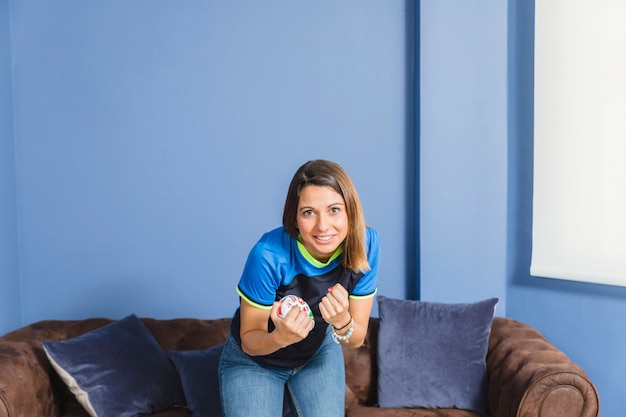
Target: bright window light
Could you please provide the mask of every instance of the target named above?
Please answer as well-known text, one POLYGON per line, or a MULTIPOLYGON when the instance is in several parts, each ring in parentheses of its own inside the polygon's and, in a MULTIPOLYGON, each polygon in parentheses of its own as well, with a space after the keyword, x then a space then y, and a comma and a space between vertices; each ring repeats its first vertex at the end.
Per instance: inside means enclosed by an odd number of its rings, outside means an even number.
POLYGON ((626 53, 626 2, 622 0, 535 0, 535 68, 533 225, 531 275, 626 286, 626 53))

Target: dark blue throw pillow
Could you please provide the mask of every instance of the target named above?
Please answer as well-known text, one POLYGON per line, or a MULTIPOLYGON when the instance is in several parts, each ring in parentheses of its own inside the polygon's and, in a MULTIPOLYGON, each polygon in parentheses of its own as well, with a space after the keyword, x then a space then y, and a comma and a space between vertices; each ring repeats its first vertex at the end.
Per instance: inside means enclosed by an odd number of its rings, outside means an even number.
POLYGON ((133 315, 72 339, 57 342, 43 341, 43 347, 53 367, 80 403, 92 417, 127 417, 146 416, 168 408, 185 405, 184 395, 178 374, 169 357, 146 327, 137 316, 133 315))
POLYGON ((422 408, 454 408, 470 410, 483 415, 487 414, 487 378, 486 357, 491 326, 498 298, 494 298, 474 303, 464 303, 452 304, 394 299, 378 296, 380 323, 378 338, 378 398, 380 407, 403 408, 407 407, 422 408))
MULTIPOLYGON (((222 417, 222 412, 219 385, 219 377, 218 370, 220 357, 224 348, 224 344, 219 344, 203 350, 179 351, 171 351, 170 355, 179 373, 188 406, 192 413, 193 417, 222 417)), ((282 417, 293 417, 287 397, 285 397, 282 417)), ((290 395, 285 390, 285 396, 290 395)))
POLYGON ((222 411, 220 399, 218 371, 219 360, 225 344, 219 344, 204 350, 180 351, 171 351, 170 356, 180 376, 188 407, 192 411, 193 417, 222 417, 222 411))

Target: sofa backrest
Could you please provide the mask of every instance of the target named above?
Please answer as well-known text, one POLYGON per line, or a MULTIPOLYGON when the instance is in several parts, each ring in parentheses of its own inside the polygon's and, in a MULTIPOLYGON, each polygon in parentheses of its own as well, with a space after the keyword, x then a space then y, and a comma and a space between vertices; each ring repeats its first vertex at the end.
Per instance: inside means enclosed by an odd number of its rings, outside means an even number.
POLYGON ((167 320, 163 320, 148 318, 141 319, 164 349, 167 351, 178 350, 197 350, 204 349, 225 342, 230 329, 230 318, 211 319, 202 319, 184 318, 167 320))
POLYGON ((379 326, 379 318, 370 318, 368 331, 363 345, 356 349, 350 349, 344 346, 343 349, 346 371, 346 408, 357 404, 371 406, 377 404, 377 341, 379 326))
MULTIPOLYGON (((147 318, 140 318, 166 351, 175 350, 189 350, 204 349, 225 341, 229 331, 230 318, 213 319, 199 319, 185 318, 166 320, 147 318)), ((73 338, 111 323, 115 320, 104 318, 91 318, 82 320, 45 320, 18 329, 3 336, 0 341, 14 341, 25 342, 41 348, 41 341, 58 341, 73 338)))
MULTIPOLYGON (((21 342, 29 346, 50 382, 52 391, 63 398, 56 398, 56 403, 74 403, 74 399, 48 362, 41 344, 42 341, 58 341, 73 338, 114 322, 114 320, 103 318, 91 318, 82 320, 45 320, 20 328, 1 337, 0 342, 5 341, 21 342)), ((181 318, 177 319, 163 319, 141 318, 142 321, 166 351, 179 350, 200 350, 224 342, 230 330, 230 318, 208 319, 181 318)), ((363 345, 357 349, 343 348, 346 370, 346 405, 358 404, 371 405, 376 403, 376 344, 379 322, 377 318, 371 318, 368 334, 363 345)))

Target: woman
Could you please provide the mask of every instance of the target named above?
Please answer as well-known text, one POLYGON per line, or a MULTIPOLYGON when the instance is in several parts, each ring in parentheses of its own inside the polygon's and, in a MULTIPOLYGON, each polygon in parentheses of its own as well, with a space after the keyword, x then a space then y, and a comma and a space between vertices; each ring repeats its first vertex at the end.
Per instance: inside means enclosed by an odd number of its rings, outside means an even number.
POLYGON ((231 331, 220 361, 220 386, 223 410, 226 417, 278 417, 283 409, 283 396, 287 393, 293 414, 299 417, 338 417, 344 415, 345 377, 341 345, 353 348, 361 346, 365 337, 376 290, 379 258, 379 240, 377 232, 365 225, 363 211, 355 188, 346 172, 336 163, 324 160, 314 160, 306 163, 297 170, 289 186, 283 213, 283 226, 264 234, 250 252, 237 288, 241 303, 232 320, 231 331), (295 295, 308 302, 315 321, 303 310, 293 307, 282 319, 279 315, 280 298, 287 295, 295 295))

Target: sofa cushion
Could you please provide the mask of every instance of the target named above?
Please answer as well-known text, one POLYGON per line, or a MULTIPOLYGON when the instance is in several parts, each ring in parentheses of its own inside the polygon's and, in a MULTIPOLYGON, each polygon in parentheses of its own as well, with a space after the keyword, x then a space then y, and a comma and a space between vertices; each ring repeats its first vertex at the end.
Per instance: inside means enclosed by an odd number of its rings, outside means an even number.
POLYGON ((380 407, 395 407, 452 408, 471 410, 480 414, 487 414, 487 379, 486 356, 491 325, 498 299, 493 298, 473 303, 450 304, 396 299, 378 296, 380 323, 378 338, 378 399, 380 407))
POLYGON ((179 373, 187 403, 194 417, 222 417, 222 412, 219 388, 218 366, 220 357, 224 347, 224 343, 202 350, 180 351, 171 351, 170 355, 179 373))
MULTIPOLYGON (((223 343, 203 350, 179 351, 171 351, 170 355, 180 375, 188 407, 192 412, 193 417, 222 417, 221 401, 219 389, 219 360, 225 344, 223 343)), ((293 417, 286 390, 284 400, 282 417, 293 417)))
POLYGON ((177 371, 167 354, 137 316, 130 316, 74 338, 56 342, 52 341, 41 342, 45 352, 54 368, 73 394, 92 417, 125 417, 149 415, 161 410, 185 404, 184 395, 177 371))

